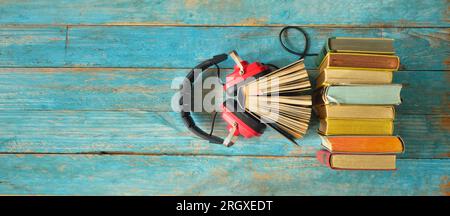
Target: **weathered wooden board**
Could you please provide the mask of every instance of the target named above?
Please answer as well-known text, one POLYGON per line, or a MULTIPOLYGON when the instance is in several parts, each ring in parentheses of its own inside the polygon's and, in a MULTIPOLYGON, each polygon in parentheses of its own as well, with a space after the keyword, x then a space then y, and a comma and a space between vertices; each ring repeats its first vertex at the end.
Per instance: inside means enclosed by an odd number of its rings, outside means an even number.
POLYGON ((55 2, 49 0, 39 1, 25 1, 3 0, 0 5, 0 24, 71 24, 144 25, 249 25, 307 25, 348 26, 401 26, 405 27, 430 26, 448 26, 448 15, 447 10, 448 2, 444 0, 400 0, 378 1, 352 0, 328 0, 316 1, 306 0, 286 1, 268 0, 264 1, 252 0, 215 0, 211 1, 185 0, 168 1, 146 0, 137 1, 133 0, 107 1, 95 0, 80 0, 76 1, 66 0, 55 2))
MULTIPOLYGON (((448 0, 401 0, 375 1, 355 0, 291 1, 221 0, 205 1, 189 0, 181 1, 127 0, 111 1, 63 0, 56 3, 48 0, 36 1, 22 1, 2 0, 0 7, 0 194, 101 195, 449 195, 450 152, 449 133, 450 127, 448 98, 450 30, 448 15, 448 0), (394 131, 406 141, 406 152, 398 157, 398 171, 335 171, 319 165, 313 156, 320 147, 320 141, 316 132, 318 125, 317 119, 313 118, 310 129, 298 148, 270 129, 260 138, 241 140, 231 148, 210 144, 193 136, 183 125, 177 113, 170 111, 170 101, 175 90, 170 88, 173 78, 184 76, 190 67, 202 60, 216 54, 236 49, 244 59, 284 65, 297 59, 281 49, 278 40, 278 31, 285 25, 304 25, 311 39, 311 54, 317 54, 327 38, 332 36, 383 37, 396 39, 395 46, 402 63, 401 71, 395 74, 394 82, 403 84, 403 104, 398 107, 394 131)), ((195 114, 200 126, 209 129, 210 115, 195 114)), ((297 47, 303 47, 299 34, 291 34, 290 43, 297 47)), ((219 117, 215 132, 221 136, 225 135, 224 125, 219 117)), ((314 69, 315 55, 305 59, 308 69, 314 69)), ((230 60, 220 65, 224 67, 233 66, 230 60)), ((310 70, 313 77, 318 71, 310 70)))
POLYGON ((398 171, 335 171, 322 166, 313 158, 283 157, 279 158, 267 157, 175 156, 145 156, 133 155, 128 156, 64 155, 0 155, 0 194, 81 195, 239 195, 449 195, 448 178, 450 171, 448 160, 407 159, 397 160, 398 171))
POLYGON ((0 28, 0 66, 8 66, 6 65, 15 66, 38 66, 49 65, 54 66, 58 65, 63 66, 64 62, 66 33, 66 29, 59 27, 49 27, 47 28, 0 28))
MULTIPOLYGON (((170 112, 147 112, 131 111, 127 112, 89 111, 82 112, 76 111, 0 111, 0 152, 58 153, 101 152, 129 152, 153 154, 188 155, 196 154, 205 155, 262 155, 285 156, 313 156, 321 147, 321 142, 316 132, 318 127, 318 119, 313 119, 308 133, 305 138, 299 141, 301 147, 295 146, 275 132, 269 129, 259 138, 247 139, 240 139, 238 144, 230 148, 209 143, 196 137, 185 128, 178 113, 170 112)), ((402 136, 406 143, 406 152, 399 157, 405 158, 448 158, 450 151, 449 135, 448 131, 449 125, 448 116, 430 115, 398 115, 395 124, 395 134, 402 136)), ((223 121, 219 117, 215 129, 215 134, 224 137, 226 133, 223 121)), ((197 116, 200 126, 209 131, 210 125, 209 116, 197 116)))
POLYGON ((450 79, 450 73, 447 71, 420 71, 414 72, 410 71, 406 72, 395 72, 394 75, 393 83, 399 83, 403 85, 402 91, 401 92, 402 104, 396 107, 397 114, 417 113, 426 114, 443 114, 448 115, 450 114, 449 105, 449 91, 450 89, 448 84, 450 79))
POLYGON ((422 70, 426 68, 429 70, 450 70, 449 64, 450 60, 450 28, 438 29, 428 29, 400 28, 393 28, 389 29, 383 29, 382 37, 395 39, 395 46, 397 54, 401 60, 401 69, 418 70, 422 70), (435 64, 440 66, 438 67, 432 66, 435 64))
POLYGON ((184 78, 189 71, 188 69, 129 69, 91 68, 87 69, 73 68, 0 68, 0 110, 12 110, 16 109, 25 110, 135 110, 158 111, 171 111, 171 99, 177 90, 171 88, 171 83, 176 77, 184 78))
MULTIPOLYGON (((244 59, 284 65, 295 60, 296 56, 292 55, 281 49, 278 39, 279 27, 169 27, 135 26, 85 26, 75 27, 24 28, 13 27, 0 29, 0 34, 2 41, 2 49, 0 49, 0 67, 141 67, 164 68, 191 68, 198 62, 214 55, 236 49, 244 59)), ((310 54, 317 54, 323 45, 326 38, 333 36, 377 37, 387 37, 396 39, 395 45, 397 53, 401 58, 402 70, 448 70, 449 38, 449 30, 444 28, 383 29, 359 28, 307 28, 311 41, 311 47, 310 54)), ((299 33, 292 33, 291 43, 296 47, 302 47, 302 41, 299 33)), ((314 62, 315 56, 306 58, 306 64, 308 68, 315 68, 314 62)), ((221 65, 227 67, 232 67, 232 61, 230 60, 221 65)))
MULTIPOLYGON (((184 127, 177 113, 164 113, 171 110, 170 101, 175 91, 169 88, 173 78, 185 75, 186 71, 178 69, 163 70, 159 69, 110 69, 100 68, 78 69, 45 68, 35 69, 17 68, 5 68, 0 70, 0 105, 2 125, 0 151, 9 152, 116 152, 142 152, 154 154, 214 154, 237 155, 282 155, 311 156, 320 148, 320 139, 315 133, 318 121, 314 121, 308 135, 302 142, 304 147, 300 148, 290 145, 276 133, 268 132, 260 139, 248 140, 230 149, 208 144, 193 137, 184 127), (103 112, 105 111, 125 111, 123 112, 103 112), (156 113, 146 111, 165 111, 156 113), (177 137, 176 143, 172 137, 177 137), (82 110, 90 112, 78 112, 82 110)), ((395 74, 395 81, 405 85, 402 95, 404 102, 397 110, 396 133, 402 136, 407 143, 407 152, 401 157, 416 158, 444 158, 449 156, 448 129, 447 72, 431 71, 403 71, 395 74)), ((217 124, 217 131, 221 136, 225 136, 224 125, 217 124)), ((210 120, 202 118, 200 124, 208 129, 210 120)), ((318 71, 311 71, 313 77, 318 71)))
MULTIPOLYGON (((129 67, 155 67, 190 68, 198 62, 220 53, 226 53, 234 49, 245 59, 249 61, 256 61, 269 62, 278 65, 285 65, 293 61, 297 58, 281 48, 278 38, 278 34, 281 28, 253 27, 232 27, 224 28, 198 27, 194 28, 154 27, 75 27, 69 29, 69 47, 67 51, 66 64, 82 66, 129 67)), ((307 31, 311 39, 310 54, 317 54, 323 46, 327 38, 334 36, 375 37, 387 37, 396 39, 395 46, 397 54, 401 57, 402 69, 409 70, 441 70, 448 69, 447 63, 450 50, 449 29, 430 28, 422 29, 391 29, 387 30, 377 29, 362 29, 308 28, 307 31)), ((300 33, 294 32, 291 42, 296 49, 304 46, 300 33)), ((307 68, 315 68, 314 62, 315 56, 307 58, 306 62, 307 68)), ((230 59, 223 66, 233 67, 233 63, 230 59)))
MULTIPOLYGON (((117 110, 172 111, 171 104, 172 97, 178 90, 172 87, 173 80, 177 78, 184 78, 189 69, 133 69, 89 68, 0 68, 0 110, 117 110)), ((449 114, 448 93, 448 88, 449 73, 445 71, 401 71, 394 74, 394 82, 403 84, 402 96, 403 104, 397 107, 397 114, 449 114)), ((317 75, 317 71, 309 70, 312 79, 317 75)), ((221 74, 226 75, 231 70, 223 70, 221 74)))

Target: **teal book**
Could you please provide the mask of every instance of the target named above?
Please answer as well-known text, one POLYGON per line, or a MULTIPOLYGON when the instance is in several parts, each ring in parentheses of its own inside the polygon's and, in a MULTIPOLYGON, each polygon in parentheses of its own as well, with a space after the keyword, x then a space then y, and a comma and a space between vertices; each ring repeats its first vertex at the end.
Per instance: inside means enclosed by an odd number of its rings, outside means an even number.
POLYGON ((388 84, 386 85, 342 85, 326 86, 316 91, 313 97, 316 104, 347 104, 370 105, 399 105, 401 101, 400 93, 402 88, 402 84, 388 84))

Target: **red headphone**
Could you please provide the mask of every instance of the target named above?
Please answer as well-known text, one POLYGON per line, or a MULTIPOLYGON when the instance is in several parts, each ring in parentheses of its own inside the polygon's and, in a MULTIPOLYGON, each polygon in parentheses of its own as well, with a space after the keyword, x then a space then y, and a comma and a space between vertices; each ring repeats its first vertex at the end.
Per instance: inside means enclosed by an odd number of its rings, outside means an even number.
MULTIPOLYGON (((266 125, 249 113, 241 106, 242 102, 242 97, 238 97, 239 87, 245 85, 245 84, 249 77, 257 78, 272 71, 269 66, 256 62, 250 64, 246 61, 241 60, 235 51, 230 54, 237 63, 232 73, 226 76, 226 84, 224 85, 224 89, 229 96, 238 99, 228 99, 221 105, 222 113, 222 117, 228 124, 229 135, 224 139, 218 137, 207 133, 198 127, 196 125, 189 111, 182 110, 181 113, 183 121, 190 131, 204 139, 208 140, 212 143, 223 144, 228 147, 234 144, 236 138, 240 135, 246 138, 250 138, 255 136, 259 136, 264 132, 266 125)), ((203 72, 212 65, 216 65, 221 62, 227 59, 227 54, 221 54, 205 61, 196 66, 186 77, 190 81, 191 88, 182 88, 191 90, 187 92, 182 92, 182 96, 180 99, 180 106, 190 106, 189 102, 192 94, 192 86, 195 79, 194 76, 194 69, 199 69, 203 72), (185 98, 189 100, 184 100, 185 98)))
POLYGON ((272 71, 268 66, 258 62, 249 63, 240 58, 234 50, 230 54, 236 64, 232 73, 226 76, 226 82, 224 86, 224 89, 229 96, 238 97, 235 100, 231 99, 227 100, 222 106, 222 118, 228 123, 227 127, 229 134, 224 141, 223 145, 230 146, 234 144, 236 138, 240 135, 246 138, 250 138, 255 136, 259 136, 264 132, 266 125, 244 110, 242 93, 240 95, 239 87, 243 86, 248 82, 250 77, 256 79, 272 71))
MULTIPOLYGON (((212 135, 216 113, 214 115, 211 133, 207 133, 197 126, 191 116, 190 107, 191 96, 195 78, 194 75, 194 70, 201 70, 200 74, 213 65, 217 67, 219 77, 220 69, 217 64, 226 60, 228 55, 224 54, 217 55, 200 63, 191 70, 186 77, 189 82, 191 88, 184 88, 179 103, 181 107, 181 116, 187 128, 196 135, 213 143, 218 144, 222 144, 228 147, 233 145, 239 135, 249 138, 261 135, 268 125, 292 142, 297 145, 294 139, 291 135, 280 129, 275 124, 263 123, 245 110, 243 105, 244 99, 240 91, 240 87, 245 85, 246 83, 259 77, 263 76, 279 67, 269 64, 265 64, 258 62, 249 63, 241 59, 234 50, 229 54, 236 64, 232 73, 226 76, 226 82, 223 87, 228 96, 235 99, 227 99, 221 106, 223 120, 227 123, 228 135, 225 139, 212 135)), ((283 28, 279 34, 279 39, 283 48, 289 52, 304 58, 309 47, 309 41, 306 33, 302 28, 289 26, 283 28), (282 39, 282 33, 289 29, 295 29, 301 32, 305 39, 305 45, 303 53, 296 52, 286 47, 282 39)))

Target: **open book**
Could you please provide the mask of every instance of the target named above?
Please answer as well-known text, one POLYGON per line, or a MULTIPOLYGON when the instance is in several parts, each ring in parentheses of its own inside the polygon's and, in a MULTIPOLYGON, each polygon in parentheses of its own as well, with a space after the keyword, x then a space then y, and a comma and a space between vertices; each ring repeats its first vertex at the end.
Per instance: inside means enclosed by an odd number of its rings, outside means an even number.
POLYGON ((312 103, 311 96, 304 92, 311 89, 309 78, 306 70, 303 61, 299 60, 287 66, 271 72, 253 81, 248 83, 239 90, 240 98, 239 103, 250 113, 279 132, 287 138, 295 143, 294 139, 300 138, 306 133, 311 114, 311 107, 312 103))

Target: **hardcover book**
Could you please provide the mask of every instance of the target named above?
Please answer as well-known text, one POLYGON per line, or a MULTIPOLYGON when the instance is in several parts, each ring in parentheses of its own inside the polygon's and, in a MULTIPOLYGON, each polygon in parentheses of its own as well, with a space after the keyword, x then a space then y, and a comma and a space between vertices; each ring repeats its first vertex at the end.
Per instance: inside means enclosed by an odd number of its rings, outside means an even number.
POLYGON ((332 37, 327 40, 320 53, 316 61, 316 65, 318 66, 327 53, 332 52, 360 53, 386 54, 391 55, 395 54, 394 45, 393 46, 394 41, 393 39, 381 38, 362 38, 340 37, 332 37))
POLYGON ((395 108, 392 106, 380 105, 376 106, 372 105, 343 105, 329 104, 323 105, 317 105, 313 107, 314 110, 321 119, 332 118, 351 118, 355 119, 360 118, 388 119, 395 119, 395 108))
POLYGON ((392 135, 394 126, 392 119, 320 119, 319 133, 326 135, 392 135))
POLYGON ((344 85, 326 86, 322 88, 317 90, 313 95, 314 105, 322 104, 345 104, 368 105, 398 105, 401 103, 401 99, 400 94, 402 86, 401 84, 389 84, 387 85, 344 85))
POLYGON ((393 77, 393 73, 389 71, 377 71, 365 70, 343 69, 324 69, 319 75, 316 79, 316 88, 319 88, 323 86, 333 85, 340 84, 340 85, 347 84, 391 84, 393 77))
POLYGON ((334 53, 330 52, 325 56, 320 65, 320 71, 323 71, 325 69, 337 68, 346 69, 354 69, 375 70, 390 71, 394 71, 398 70, 400 63, 399 56, 385 55, 366 54, 346 53, 334 53))
POLYGON ((319 162, 333 169, 356 170, 396 170, 396 155, 392 154, 382 155, 353 154, 331 153, 326 150, 319 150, 316 155, 319 162))
POLYGON ((321 136, 322 144, 329 152, 334 153, 348 153, 371 154, 396 154, 404 152, 404 144, 401 138, 397 136, 321 136))

